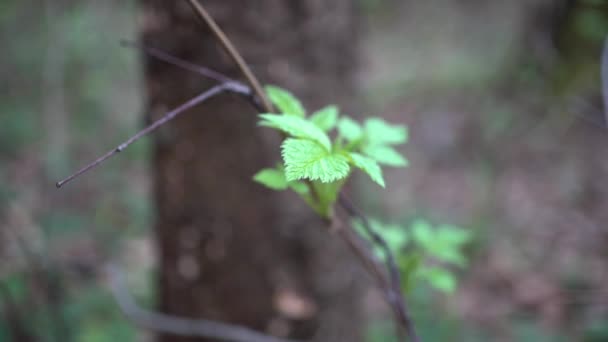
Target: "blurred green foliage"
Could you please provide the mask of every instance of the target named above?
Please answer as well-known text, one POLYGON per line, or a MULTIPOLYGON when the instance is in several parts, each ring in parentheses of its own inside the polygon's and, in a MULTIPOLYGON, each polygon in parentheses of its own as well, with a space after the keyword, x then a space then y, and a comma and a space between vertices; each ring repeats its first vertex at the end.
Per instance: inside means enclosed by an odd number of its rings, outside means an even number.
MULTIPOLYGON (((382 236, 396 257, 396 261, 401 273, 403 290, 407 293, 412 292, 415 288, 420 286, 420 281, 426 282, 435 289, 445 293, 453 293, 456 289, 457 283, 455 275, 449 270, 452 266, 465 267, 467 259, 462 248, 474 238, 470 231, 450 225, 441 225, 434 228, 429 222, 423 219, 415 219, 408 228, 395 224, 383 224, 376 220, 370 220, 370 224, 377 233, 382 236)), ((387 258, 380 246, 374 246, 374 251, 379 258, 387 258)), ((369 238, 360 222, 355 222, 355 226, 363 236, 369 238)))
POLYGON ((0 235, 10 231, 20 242, 8 241, 9 253, 0 265, 0 311, 0 341, 10 341, 15 322, 19 322, 39 341, 132 341, 137 339, 136 329, 119 313, 113 298, 96 275, 96 259, 86 257, 114 255, 123 251, 122 243, 127 239, 148 236, 150 229, 150 208, 145 168, 150 149, 150 140, 135 143, 123 157, 107 163, 102 172, 92 173, 78 180, 79 190, 69 187, 57 191, 53 185, 57 180, 124 140, 141 126, 140 106, 142 101, 139 84, 139 64, 136 53, 120 47, 119 40, 135 36, 135 1, 120 2, 7 0, 0 2, 0 41, 3 47, 0 75, 0 180, 0 220, 4 225, 0 235), (53 279, 61 282, 59 296, 43 284, 53 279), (44 271, 34 272, 32 262, 40 264, 44 271), (8 301, 13 301, 18 311, 9 309, 8 301))

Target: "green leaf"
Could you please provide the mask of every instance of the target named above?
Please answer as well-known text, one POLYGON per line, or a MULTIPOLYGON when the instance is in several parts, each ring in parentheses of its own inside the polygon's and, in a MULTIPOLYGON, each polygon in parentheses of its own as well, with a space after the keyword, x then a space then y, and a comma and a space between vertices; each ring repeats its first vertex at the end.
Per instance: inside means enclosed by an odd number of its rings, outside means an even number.
POLYGON ((361 169, 369 175, 372 180, 384 188, 385 187, 385 183, 382 175, 382 171, 377 162, 372 159, 357 153, 349 153, 354 165, 361 169))
POLYGON ((413 236, 416 241, 428 254, 441 261, 455 264, 463 267, 466 263, 466 258, 460 250, 461 243, 464 243, 463 239, 467 239, 466 234, 455 229, 440 229, 432 230, 430 224, 423 220, 416 220, 412 226, 412 230, 413 236))
POLYGON ((313 182, 312 184, 316 198, 317 204, 316 211, 323 217, 329 217, 332 213, 333 205, 337 199, 340 190, 344 184, 346 178, 343 178, 336 181, 328 182, 325 183, 321 182, 313 182))
POLYGON ((266 168, 268 169, 262 169, 252 178, 257 182, 269 188, 276 190, 284 190, 288 188, 288 183, 282 170, 272 169, 266 168))
POLYGON ((421 219, 417 219, 412 224, 412 232, 414 240, 419 244, 424 247, 428 247, 432 244, 433 236, 434 235, 432 231, 430 223, 421 219))
POLYGON ((311 140, 288 138, 281 144, 282 154, 285 164, 285 174, 288 181, 302 179, 319 180, 325 183, 331 182, 345 178, 348 174, 350 169, 347 158, 340 154, 332 154, 319 144, 311 140))
POLYGON ((337 123, 338 117, 338 109, 335 105, 331 105, 314 112, 310 118, 312 122, 324 131, 329 131, 335 127, 337 123))
POLYGON ((404 248, 407 244, 409 240, 408 235, 405 229, 399 225, 395 224, 384 224, 374 219, 370 219, 370 224, 374 230, 382 236, 389 247, 390 250, 397 253, 404 248))
POLYGON ((402 283, 401 285, 402 289, 406 292, 410 292, 414 285, 414 279, 417 275, 419 268, 423 267, 422 262, 422 257, 419 253, 411 252, 409 253, 401 253, 396 255, 398 267, 402 277, 401 278, 402 283))
POLYGON ((289 188, 293 190, 295 192, 301 195, 305 195, 309 193, 310 191, 308 186, 306 183, 298 181, 292 181, 288 183, 289 188))
POLYGON ((258 116, 262 119, 258 125, 274 128, 282 131, 294 137, 299 138, 311 139, 323 146, 327 152, 331 151, 331 141, 326 133, 314 124, 302 118, 291 116, 286 116, 274 114, 261 114, 258 116))
POLYGON ((406 127, 402 125, 391 125, 379 118, 371 118, 366 120, 365 125, 365 132, 369 145, 398 144, 406 143, 408 139, 408 132, 406 127))
POLYGON ((300 101, 293 95, 288 91, 276 86, 268 85, 264 87, 270 100, 277 108, 282 114, 293 115, 299 117, 305 117, 305 110, 300 101))
POLYGON ((408 161, 393 148, 389 146, 383 145, 373 145, 364 147, 362 152, 366 155, 374 159, 379 163, 391 166, 398 167, 404 167, 409 165, 408 161))
POLYGON ((467 243, 471 241, 472 235, 470 231, 450 225, 439 225, 437 229, 439 237, 447 242, 456 246, 459 246, 467 243))
POLYGON ((344 115, 338 122, 338 131, 340 135, 350 142, 355 141, 362 138, 363 134, 363 130, 360 124, 350 118, 344 115))
POLYGON ((427 280, 431 285, 437 289, 446 293, 452 293, 455 291, 457 284, 456 279, 452 273, 445 269, 440 268, 436 267, 426 267, 418 270, 418 275, 423 278, 427 280))

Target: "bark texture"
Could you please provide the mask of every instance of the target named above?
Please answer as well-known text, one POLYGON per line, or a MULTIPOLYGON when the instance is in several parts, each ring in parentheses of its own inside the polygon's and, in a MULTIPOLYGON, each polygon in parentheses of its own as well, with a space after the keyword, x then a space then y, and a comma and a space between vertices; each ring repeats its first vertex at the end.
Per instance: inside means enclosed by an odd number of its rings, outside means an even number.
MULTIPOLYGON (((293 194, 270 192, 250 180, 260 168, 272 166, 279 158, 278 137, 268 130, 256 127, 256 115, 249 105, 234 96, 222 95, 181 116, 157 134, 153 161, 157 219, 156 229, 160 254, 160 310, 184 317, 206 318, 242 324, 277 335, 326 341, 360 341, 360 270, 338 237, 329 235, 321 221, 293 194)), ((331 101, 339 103, 353 95, 357 50, 356 12, 352 0, 316 1, 284 0, 229 1, 201 1, 233 41, 263 83, 275 83, 290 89, 304 100, 310 111, 331 101)), ((146 44, 160 48, 180 57, 240 79, 239 72, 219 46, 206 27, 199 22, 186 1, 142 0, 141 37, 146 44)), ((151 120, 212 85, 211 82, 163 63, 145 59, 145 77, 151 120)), ((195 339, 167 335, 160 338, 162 342, 191 341, 195 339)))

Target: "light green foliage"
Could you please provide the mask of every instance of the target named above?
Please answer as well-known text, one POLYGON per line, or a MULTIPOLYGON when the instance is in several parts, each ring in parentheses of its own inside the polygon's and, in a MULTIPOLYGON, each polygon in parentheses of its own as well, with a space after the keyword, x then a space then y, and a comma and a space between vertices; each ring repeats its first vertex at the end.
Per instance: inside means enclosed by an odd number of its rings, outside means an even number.
POLYGON ((265 88, 267 95, 271 101, 281 113, 301 117, 305 117, 305 110, 300 101, 289 92, 288 91, 278 87, 270 85, 267 85, 265 88))
POLYGON ((292 189, 302 197, 318 213, 324 217, 329 217, 340 190, 349 175, 352 168, 360 169, 379 185, 385 187, 382 169, 379 164, 391 166, 406 166, 408 161, 390 146, 407 142, 407 129, 403 126, 391 125, 378 118, 367 119, 363 125, 346 116, 341 117, 338 108, 333 105, 322 108, 308 117, 301 103, 289 92, 274 86, 266 86, 268 96, 281 113, 277 114, 266 113, 260 115, 259 125, 282 131, 287 136, 281 146, 283 165, 276 169, 264 169, 254 176, 254 180, 274 190, 292 189), (333 129, 337 129, 337 134, 332 134, 333 129), (337 137, 332 141, 329 135, 337 137))
POLYGON ((355 142, 363 137, 363 130, 360 124, 355 121, 347 116, 343 116, 338 123, 338 131, 341 137, 345 138, 348 142, 355 142))
POLYGON ((373 145, 362 148, 363 152, 368 156, 372 158, 381 164, 398 167, 408 166, 408 161, 402 156, 393 148, 389 146, 383 145, 373 145))
POLYGON ((373 181, 377 183, 384 188, 385 187, 385 183, 382 175, 382 171, 380 167, 377 162, 370 158, 364 156, 355 152, 351 152, 349 155, 352 159, 353 164, 368 174, 373 181))
MULTIPOLYGON (((391 251, 395 253, 398 266, 402 276, 402 285, 404 289, 411 289, 417 280, 427 281, 433 288, 443 292, 450 293, 456 289, 457 283, 455 275, 450 271, 450 267, 457 266, 466 267, 466 257, 461 249, 472 239, 471 233, 461 228, 442 224, 434 229, 426 220, 419 219, 414 221, 408 228, 398 225, 387 225, 371 219, 370 224, 374 230, 380 234, 387 243, 391 251)), ((373 252, 380 258, 386 258, 380 248, 376 246, 373 252)), ((363 228, 359 222, 354 225, 365 236, 363 228)))
POLYGON ((430 224, 423 220, 416 220, 412 226, 413 237, 417 243, 426 249, 430 255, 441 261, 455 264, 461 266, 466 266, 466 258, 461 252, 461 247, 469 241, 471 237, 469 232, 449 225, 442 225, 433 230, 430 224))
POLYGON ((276 190, 284 190, 288 188, 288 183, 285 174, 282 170, 274 169, 270 169, 269 168, 260 170, 254 177, 254 180, 259 183, 264 185, 269 188, 276 190))
POLYGON ((389 145, 396 145, 406 143, 408 139, 408 132, 405 126, 391 125, 378 118, 371 118, 366 121, 364 126, 365 138, 362 142, 361 150, 365 154, 379 163, 389 166, 399 167, 408 165, 408 161, 389 145))
POLYGON ((262 119, 258 125, 274 128, 288 134, 288 135, 299 138, 303 138, 312 140, 322 145, 326 151, 331 151, 331 142, 327 134, 313 123, 305 119, 293 116, 270 114, 259 114, 262 119))
POLYGON ((337 106, 330 105, 312 114, 310 120, 316 125, 324 131, 330 131, 336 126, 339 112, 337 106))
POLYGON ((281 145, 283 158, 285 162, 285 176, 288 181, 301 179, 318 180, 324 183, 327 183, 342 179, 348 175, 350 168, 347 158, 340 154, 329 152, 325 149, 321 145, 314 141, 303 139, 288 138, 281 145))
POLYGON ((365 121, 365 131, 368 142, 371 145, 392 145, 406 143, 408 139, 408 133, 405 126, 399 126, 391 125, 379 118, 371 118, 365 121))

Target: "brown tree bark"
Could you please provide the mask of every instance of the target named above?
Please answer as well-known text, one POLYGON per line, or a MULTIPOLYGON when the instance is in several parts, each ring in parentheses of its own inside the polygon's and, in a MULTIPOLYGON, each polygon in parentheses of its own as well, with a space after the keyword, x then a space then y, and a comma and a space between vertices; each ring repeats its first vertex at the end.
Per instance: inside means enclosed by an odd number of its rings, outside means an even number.
MULTIPOLYGON (((324 223, 293 194, 272 192, 251 181, 252 176, 261 168, 273 166, 279 159, 278 136, 256 125, 256 114, 249 105, 234 96, 222 95, 183 115, 161 130, 156 139, 153 161, 157 219, 156 229, 160 259, 160 309, 164 312, 186 317, 205 318, 241 324, 277 335, 322 341, 360 341, 361 314, 359 308, 361 273, 343 243, 328 233, 324 223)), ((313 110, 329 102, 341 102, 353 94, 357 52, 356 13, 352 0, 313 1, 287 0, 221 1, 202 1, 244 56, 262 82, 281 85, 293 91, 313 110)), ((207 28, 199 22, 186 1, 143 0, 142 39, 146 44, 163 49, 175 55, 240 79, 239 72, 219 46, 207 28)), ((212 82, 147 57, 145 61, 145 82, 152 119, 211 86, 212 82)), ((195 339, 167 335, 160 338, 163 342, 190 341, 195 339)))

